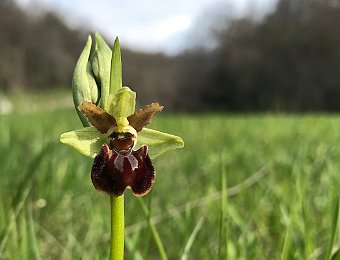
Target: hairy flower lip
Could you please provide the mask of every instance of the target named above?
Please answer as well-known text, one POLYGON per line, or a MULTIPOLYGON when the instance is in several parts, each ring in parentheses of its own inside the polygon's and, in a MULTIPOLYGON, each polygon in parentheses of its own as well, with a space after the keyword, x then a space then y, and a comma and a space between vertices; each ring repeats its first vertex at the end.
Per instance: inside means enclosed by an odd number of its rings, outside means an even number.
POLYGON ((121 196, 126 188, 130 187, 134 195, 139 197, 145 195, 150 192, 154 184, 156 175, 152 163, 148 154, 148 150, 147 146, 143 146, 136 151, 132 151, 131 155, 127 156, 121 156, 111 150, 107 144, 103 144, 102 148, 94 160, 91 173, 91 177, 93 184, 97 190, 113 196, 121 196))

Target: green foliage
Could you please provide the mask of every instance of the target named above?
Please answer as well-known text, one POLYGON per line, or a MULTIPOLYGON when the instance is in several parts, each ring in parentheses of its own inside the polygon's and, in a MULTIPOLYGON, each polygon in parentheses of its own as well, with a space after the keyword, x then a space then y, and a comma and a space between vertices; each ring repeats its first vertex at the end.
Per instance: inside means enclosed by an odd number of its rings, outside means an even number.
MULTIPOLYGON (((169 259, 177 259, 183 256, 193 259, 217 259, 220 238, 221 200, 221 150, 229 155, 223 164, 226 168, 228 198, 224 214, 228 224, 228 255, 230 259, 279 259, 283 253, 285 236, 289 230, 290 249, 285 251, 286 259, 320 259, 339 245, 339 236, 335 235, 336 221, 336 193, 340 184, 338 170, 340 166, 340 117, 327 115, 306 115, 302 116, 284 115, 168 115, 154 118, 152 128, 179 134, 186 142, 186 148, 170 153, 154 161, 157 177, 152 194, 150 221, 143 213, 137 200, 128 192, 125 197, 126 215, 126 257, 159 259, 158 247, 152 238, 149 221, 155 226, 169 259)), ((93 189, 90 178, 92 161, 58 143, 58 136, 65 131, 81 127, 74 110, 65 109, 56 111, 0 116, 0 198, 0 258, 11 259, 56 259, 105 259, 109 253, 107 247, 110 237, 110 218, 108 203, 104 196, 93 189)), ((149 195, 142 199, 148 204, 149 195)))

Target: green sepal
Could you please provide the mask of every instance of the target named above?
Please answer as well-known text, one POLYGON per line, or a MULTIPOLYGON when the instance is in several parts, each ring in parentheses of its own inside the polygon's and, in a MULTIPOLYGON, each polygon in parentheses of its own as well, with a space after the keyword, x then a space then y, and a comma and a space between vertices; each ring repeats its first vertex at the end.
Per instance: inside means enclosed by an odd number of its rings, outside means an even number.
POLYGON ((134 113, 135 109, 136 97, 136 93, 133 91, 128 87, 122 87, 115 95, 111 94, 110 93, 109 102, 109 106, 107 112, 113 116, 116 120, 119 118, 123 117, 127 117, 134 113))
POLYGON ((183 141, 180 137, 173 135, 154 130, 146 128, 142 128, 144 129, 142 131, 138 133, 138 140, 135 148, 133 149, 135 150, 139 149, 142 145, 147 145, 149 149, 149 155, 151 159, 155 158, 165 152, 184 147, 184 143, 183 141))
POLYGON ((91 49, 92 41, 91 36, 89 36, 86 44, 79 58, 75 68, 72 81, 72 87, 73 99, 76 110, 81 121, 84 126, 88 125, 89 123, 87 119, 83 114, 78 111, 77 107, 84 101, 88 101, 97 104, 99 97, 98 88, 95 81, 89 62, 88 63, 91 49))
POLYGON ((85 128, 65 133, 60 136, 60 142, 67 145, 71 146, 82 154, 89 157, 94 158, 100 150, 102 145, 106 142, 106 136, 100 133, 96 128, 92 127, 85 127, 85 128))
POLYGON ((92 69, 95 76, 97 80, 100 84, 101 92, 101 108, 107 111, 108 102, 108 98, 110 91, 110 74, 111 62, 112 52, 107 44, 104 40, 97 31, 95 34, 95 40, 96 44, 94 53, 92 57, 92 69))
POLYGON ((113 48, 112 55, 111 67, 110 84, 110 94, 116 94, 122 87, 122 67, 121 54, 119 41, 118 37, 116 37, 113 48))

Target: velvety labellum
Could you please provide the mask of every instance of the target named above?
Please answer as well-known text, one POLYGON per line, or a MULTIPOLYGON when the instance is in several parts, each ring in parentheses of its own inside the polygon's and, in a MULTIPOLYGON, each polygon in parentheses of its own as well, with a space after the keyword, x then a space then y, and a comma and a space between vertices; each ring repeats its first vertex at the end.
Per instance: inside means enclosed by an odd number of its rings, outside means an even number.
POLYGON ((154 169, 148 154, 148 150, 147 146, 143 146, 136 151, 133 151, 129 154, 125 156, 115 152, 106 144, 104 144, 101 149, 98 155, 95 157, 91 175, 92 182, 96 189, 110 195, 118 196, 122 195, 124 191, 127 187, 131 187, 133 193, 137 196, 142 196, 147 194, 151 189, 155 180, 155 174, 154 169))

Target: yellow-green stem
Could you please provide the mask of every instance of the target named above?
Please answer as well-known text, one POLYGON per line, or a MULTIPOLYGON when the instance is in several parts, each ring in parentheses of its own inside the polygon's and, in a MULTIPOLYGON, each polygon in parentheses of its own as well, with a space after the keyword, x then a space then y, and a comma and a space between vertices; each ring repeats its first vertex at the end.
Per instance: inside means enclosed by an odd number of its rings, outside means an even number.
POLYGON ((110 256, 109 260, 123 260, 124 258, 124 195, 118 197, 112 196, 110 196, 111 214, 111 239, 110 256))

